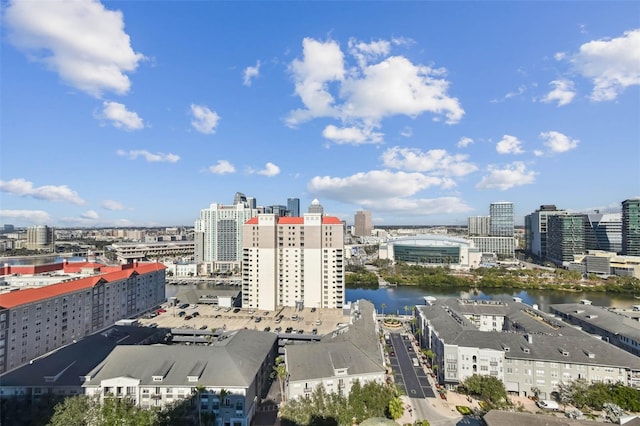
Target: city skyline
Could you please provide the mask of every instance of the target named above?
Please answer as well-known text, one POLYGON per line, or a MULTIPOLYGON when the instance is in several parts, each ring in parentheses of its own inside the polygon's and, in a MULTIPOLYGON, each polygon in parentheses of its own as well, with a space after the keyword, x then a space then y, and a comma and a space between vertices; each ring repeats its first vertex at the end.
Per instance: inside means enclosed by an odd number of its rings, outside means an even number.
POLYGON ((468 217, 488 215, 491 202, 512 201, 516 226, 523 226, 523 217, 546 203, 571 212, 620 211, 623 200, 640 197, 640 129, 636 123, 640 112, 640 4, 633 2, 540 3, 536 2, 137 2, 59 1, 47 3, 16 0, 3 3, 1 64, 2 80, 0 183, 0 221, 21 227, 41 224, 58 227, 192 226, 200 211, 213 203, 229 204, 237 191, 257 199, 258 205, 287 205, 288 198, 298 198, 301 213, 317 198, 327 214, 351 223, 357 210, 370 211, 374 225, 466 225, 468 217))

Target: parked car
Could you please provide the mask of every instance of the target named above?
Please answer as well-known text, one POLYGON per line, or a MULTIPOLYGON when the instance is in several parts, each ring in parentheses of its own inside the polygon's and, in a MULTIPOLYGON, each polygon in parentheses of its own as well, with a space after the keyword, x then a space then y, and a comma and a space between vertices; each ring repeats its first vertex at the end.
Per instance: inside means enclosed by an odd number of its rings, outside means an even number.
POLYGON ((318 333, 318 329, 317 328, 313 328, 312 330, 312 334, 315 335, 319 334, 318 333))
POLYGON ((268 326, 264 328, 265 333, 266 332, 270 332, 271 330, 272 329, 268 326))
POLYGON ((536 400, 536 405, 540 408, 549 410, 553 410, 555 411, 559 409, 559 405, 556 401, 550 400, 538 400, 537 402, 536 400))
POLYGON ((186 315, 186 312, 184 311, 180 311, 179 313, 178 311, 178 316, 181 317, 186 315))
POLYGON ((275 328, 274 331, 274 332, 279 333, 282 331, 282 327, 279 326, 275 328))
POLYGON ((287 327, 285 331, 285 333, 292 333, 293 329, 292 327, 287 327))
POLYGON ((166 313, 167 312, 166 309, 160 308, 162 309, 159 309, 155 312, 158 314, 166 313))
POLYGON ((196 317, 200 315, 198 311, 194 311, 191 315, 192 317, 196 317))
POLYGON ((179 304, 179 309, 185 309, 189 307, 189 304, 188 303, 184 303, 180 305, 179 304))
POLYGON ((256 317, 255 319, 255 323, 257 323, 261 322, 262 318, 260 317, 256 317))
POLYGON ((233 311, 233 313, 238 313, 242 310, 239 308, 235 308, 233 311))
POLYGON ((312 308, 311 309, 312 314, 314 312, 316 312, 316 308, 314 307, 312 308))

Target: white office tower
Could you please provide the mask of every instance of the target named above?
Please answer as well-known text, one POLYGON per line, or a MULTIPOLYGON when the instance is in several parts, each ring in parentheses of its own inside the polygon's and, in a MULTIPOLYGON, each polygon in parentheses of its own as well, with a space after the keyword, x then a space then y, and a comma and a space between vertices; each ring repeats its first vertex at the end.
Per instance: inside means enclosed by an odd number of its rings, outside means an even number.
POLYGON ((490 236, 507 237, 514 237, 514 210, 512 202, 495 202, 490 204, 490 236))
POLYGON ((244 225, 242 274, 243 288, 243 307, 265 310, 275 310, 284 306, 300 308, 341 308, 344 303, 344 266, 343 223, 336 217, 324 216, 318 213, 308 213, 301 217, 278 217, 273 214, 261 214, 251 219, 244 225))
POLYGON ((233 205, 211 204, 209 208, 200 211, 200 217, 195 222, 195 260, 206 265, 206 273, 225 272, 232 272, 239 271, 242 255, 242 240, 243 224, 257 214, 257 210, 251 208, 247 198, 241 193, 237 193, 233 205))

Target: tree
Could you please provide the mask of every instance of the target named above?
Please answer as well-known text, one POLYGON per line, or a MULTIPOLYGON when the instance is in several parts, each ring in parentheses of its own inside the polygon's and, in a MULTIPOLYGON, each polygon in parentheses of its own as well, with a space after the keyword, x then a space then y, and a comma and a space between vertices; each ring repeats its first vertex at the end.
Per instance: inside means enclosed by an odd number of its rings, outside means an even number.
POLYGON ((53 415, 49 423, 50 426, 63 426, 72 425, 83 426, 89 424, 88 414, 92 405, 94 404, 90 397, 82 395, 66 398, 60 403, 55 406, 53 415))
POLYGON ((423 350, 424 355, 429 359, 430 364, 433 364, 433 361, 435 357, 435 353, 430 349, 427 349, 423 350))
POLYGON ((273 368, 272 378, 273 377, 277 378, 279 383, 281 395, 282 403, 286 402, 285 389, 285 380, 288 374, 284 360, 281 356, 278 356, 275 361, 275 365, 273 368))
POLYGON ((409 306, 405 305, 404 307, 405 315, 406 316, 408 316, 409 306))
POLYGON ((383 317, 384 315, 384 311, 386 307, 386 305, 387 304, 383 303, 381 305, 381 311, 383 317))
POLYGON ((397 420, 398 419, 403 415, 404 411, 404 407, 402 401, 399 397, 395 397, 389 401, 388 409, 389 413, 389 414, 393 420, 397 420))
POLYGON ((487 376, 475 374, 466 379, 463 384, 469 394, 477 395, 484 400, 498 406, 506 402, 507 396, 506 390, 502 381, 492 376, 487 376))
POLYGON ((202 394, 206 391, 205 387, 201 385, 199 385, 193 389, 194 396, 196 397, 197 410, 198 416, 198 424, 202 426, 201 399, 202 394))

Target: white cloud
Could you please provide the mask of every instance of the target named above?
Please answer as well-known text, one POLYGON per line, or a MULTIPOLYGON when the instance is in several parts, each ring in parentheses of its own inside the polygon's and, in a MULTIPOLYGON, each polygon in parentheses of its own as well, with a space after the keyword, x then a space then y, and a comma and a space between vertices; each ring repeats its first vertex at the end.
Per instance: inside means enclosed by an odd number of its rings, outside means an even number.
POLYGON ((320 196, 344 202, 356 204, 363 204, 366 200, 398 197, 402 198, 411 196, 422 190, 432 187, 438 187, 449 188, 456 185, 451 179, 441 177, 429 176, 419 173, 394 172, 386 170, 375 170, 367 172, 362 172, 344 178, 325 176, 315 176, 308 184, 309 191, 320 196))
POLYGON ((400 135, 407 138, 412 136, 413 135, 413 131, 411 127, 406 126, 400 131, 400 135))
POLYGON ((418 149, 402 148, 396 146, 386 150, 381 156, 383 163, 387 167, 413 172, 430 172, 435 175, 450 176, 464 176, 477 170, 477 166, 466 161, 469 156, 460 154, 456 155, 449 154, 446 150, 440 149, 434 149, 427 151, 422 151, 418 149))
POLYGON ((289 69, 293 76, 295 87, 295 92, 300 98, 306 108, 292 111, 287 119, 287 125, 294 126, 317 117, 332 117, 338 115, 333 105, 334 99, 328 89, 328 82, 343 80, 345 74, 344 65, 344 56, 338 44, 332 40, 324 43, 306 37, 303 41, 303 60, 296 59, 290 64, 289 69))
POLYGON ((541 150, 534 150, 533 152, 536 157, 540 157, 544 155, 544 152, 541 150))
POLYGON ((74 204, 81 205, 85 202, 77 193, 65 185, 53 186, 55 185, 47 185, 39 187, 33 187, 33 183, 22 178, 5 181, 0 181, 0 191, 15 195, 49 201, 60 202, 70 202, 74 204))
POLYGON ((549 150, 553 154, 558 153, 562 153, 576 148, 579 144, 579 140, 571 138, 559 132, 555 131, 551 131, 547 132, 540 132, 540 138, 543 139, 543 143, 549 150))
POLYGON ((521 85, 514 91, 509 92, 505 94, 502 98, 496 99, 491 100, 492 103, 499 103, 512 98, 522 95, 526 90, 527 89, 525 85, 521 85))
POLYGON ((68 84, 93 96, 99 97, 103 92, 108 91, 124 95, 129 91, 131 83, 127 74, 133 72, 144 57, 132 49, 129 36, 124 30, 123 14, 119 11, 108 10, 99 1, 93 0, 61 1, 40 1, 12 0, 5 11, 5 21, 9 30, 9 39, 13 45, 27 53, 30 58, 42 62, 68 84))
POLYGON ((103 104, 103 110, 99 118, 111 120, 114 127, 129 130, 139 130, 145 127, 143 121, 137 113, 127 110, 125 105, 117 102, 105 101, 103 104))
POLYGON ((346 100, 341 110, 343 115, 348 118, 378 121, 385 117, 396 115, 404 115, 415 117, 425 112, 429 112, 446 116, 447 123, 456 123, 463 117, 464 111, 456 98, 450 98, 446 93, 450 82, 440 78, 445 72, 441 69, 435 69, 425 66, 412 64, 407 58, 400 56, 392 56, 377 64, 369 65, 361 70, 362 78, 351 78, 344 81, 341 87, 341 94, 346 100))
POLYGON ((177 154, 152 153, 146 150, 132 150, 128 151, 122 150, 117 150, 117 155, 129 158, 129 159, 134 160, 140 157, 144 158, 148 162, 168 162, 173 163, 178 162, 180 158, 177 154))
POLYGON ((208 134, 214 134, 219 121, 221 118, 216 112, 212 111, 207 107, 203 105, 199 105, 191 104, 191 112, 193 116, 191 123, 194 129, 201 133, 208 134))
POLYGON ((348 43, 349 53, 356 58, 360 67, 364 67, 371 61, 387 55, 389 54, 391 45, 389 41, 383 40, 374 41, 367 43, 351 38, 348 43))
POLYGON ((493 189, 506 190, 518 186, 534 183, 536 174, 535 172, 526 170, 526 165, 522 162, 516 161, 502 168, 495 166, 489 166, 488 169, 489 174, 482 177, 481 181, 476 186, 477 189, 493 189))
POLYGON ((524 152, 522 149, 522 142, 515 137, 510 135, 505 134, 502 139, 496 145, 496 151, 500 154, 520 154, 524 152))
POLYGON ((218 174, 221 175, 231 173, 235 173, 236 171, 235 167, 228 161, 226 160, 219 160, 216 164, 209 167, 208 171, 214 174, 218 174))
POLYGON ((277 176, 280 172, 280 168, 276 165, 273 163, 269 162, 265 164, 265 168, 261 170, 256 171, 255 173, 269 177, 277 176))
POLYGON ((572 81, 563 79, 564 80, 556 80, 549 82, 554 88, 541 100, 546 103, 557 102, 557 106, 563 106, 568 104, 572 102, 576 94, 574 88, 574 84, 572 81))
POLYGON ((302 58, 293 60, 289 67, 295 86, 295 93, 299 96, 304 108, 291 111, 287 117, 286 124, 293 127, 315 118, 332 118, 340 121, 340 125, 325 126, 325 132, 332 132, 336 136, 332 140, 337 143, 362 143, 362 134, 371 134, 371 129, 379 129, 384 118, 397 115, 416 117, 426 112, 432 113, 438 117, 444 116, 447 123, 457 123, 465 113, 458 100, 448 95, 449 82, 443 78, 446 73, 444 69, 414 64, 403 56, 388 56, 392 45, 399 43, 380 40, 366 43, 350 39, 347 51, 355 61, 355 65, 348 64, 343 51, 335 40, 323 42, 306 37, 303 41, 302 58), (357 137, 338 134, 338 129, 346 129, 357 137))
POLYGON ((249 66, 244 70, 243 77, 243 84, 246 86, 251 86, 253 80, 259 76, 259 74, 261 64, 258 60, 255 66, 249 66))
POLYGON ((403 216, 415 215, 422 216, 431 214, 460 213, 466 212, 472 209, 457 197, 423 198, 419 197, 413 198, 418 192, 435 187, 447 188, 453 183, 447 178, 431 177, 418 173, 393 172, 386 170, 375 170, 342 178, 325 176, 316 176, 308 184, 308 189, 310 193, 321 198, 330 199, 362 207, 380 212, 401 212, 403 216))
POLYGON ((567 55, 565 52, 558 52, 554 54, 554 59, 560 61, 565 59, 567 55))
POLYGON ((458 141, 457 146, 459 148, 463 148, 468 146, 474 143, 474 140, 468 137, 463 137, 458 141))
POLYGON ((11 220, 18 220, 25 224, 46 224, 51 223, 52 219, 47 212, 39 210, 0 210, 0 217, 4 220, 8 219, 11 220))
POLYGON ((102 202, 101 207, 107 210, 113 211, 117 211, 124 210, 125 206, 121 203, 117 201, 113 200, 106 200, 102 202))
POLYGON ((81 214, 81 217, 84 219, 92 220, 97 220, 100 218, 99 217, 98 213, 94 210, 89 210, 81 214))
POLYGON ((576 68, 583 76, 592 80, 593 86, 591 97, 592 101, 606 101, 613 100, 628 87, 634 85, 640 85, 640 28, 625 32, 622 36, 611 39, 604 39, 591 41, 582 45, 577 53, 571 57, 571 61, 576 68))
POLYGON ((333 125, 327 125, 323 131, 323 137, 332 141, 338 144, 352 144, 356 145, 363 144, 378 144, 383 142, 384 135, 378 132, 374 132, 372 128, 349 127, 339 128, 333 125))

